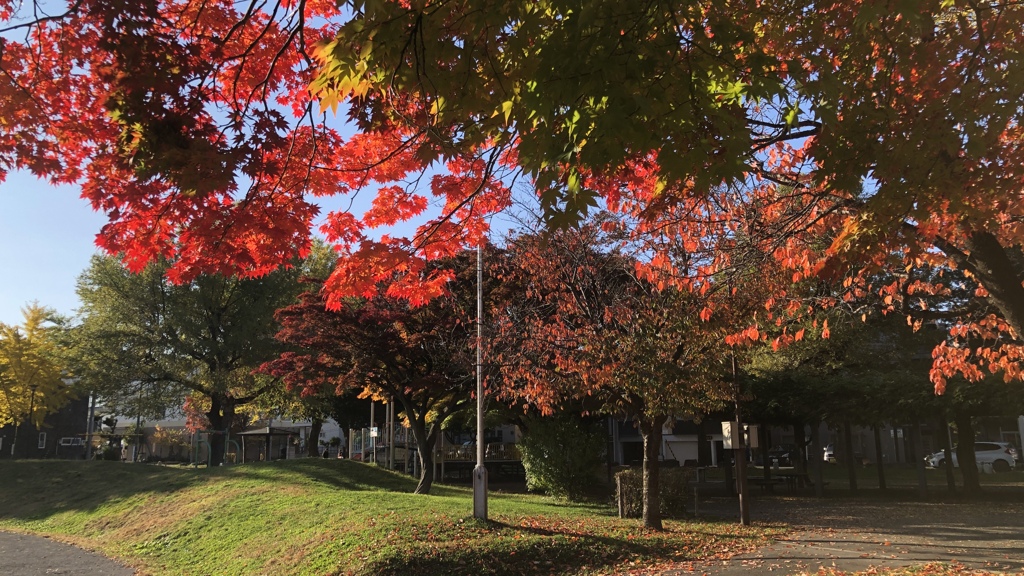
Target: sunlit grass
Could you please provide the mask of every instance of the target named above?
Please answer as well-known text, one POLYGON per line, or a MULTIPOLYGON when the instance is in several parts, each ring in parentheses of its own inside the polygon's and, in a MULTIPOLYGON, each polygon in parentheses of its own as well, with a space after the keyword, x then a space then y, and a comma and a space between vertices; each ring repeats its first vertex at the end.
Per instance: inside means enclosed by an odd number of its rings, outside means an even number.
POLYGON ((350 461, 308 459, 203 470, 97 462, 17 462, 0 464, 0 528, 47 535, 99 550, 152 574, 351 574, 355 575, 420 574, 603 574, 681 566, 696 559, 727 555, 760 546, 781 529, 765 527, 744 528, 731 523, 667 521, 665 532, 644 531, 637 521, 616 519, 610 507, 570 505, 531 495, 495 494, 490 498, 490 523, 471 520, 471 490, 437 485, 430 496, 412 495, 413 479, 350 461))

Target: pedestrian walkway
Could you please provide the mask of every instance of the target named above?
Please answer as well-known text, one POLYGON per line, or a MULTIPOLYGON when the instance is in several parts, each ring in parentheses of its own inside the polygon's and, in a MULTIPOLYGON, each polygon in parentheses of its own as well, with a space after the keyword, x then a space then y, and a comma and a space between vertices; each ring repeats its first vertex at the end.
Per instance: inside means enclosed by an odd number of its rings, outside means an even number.
MULTIPOLYGON (((710 576, 735 576, 772 573, 780 575, 817 572, 819 567, 831 567, 848 572, 864 571, 874 567, 894 567, 956 561, 969 568, 997 572, 1024 573, 1024 503, 986 502, 901 502, 854 499, 846 500, 820 500, 813 498, 762 498, 752 502, 752 517, 757 522, 783 522, 795 528, 794 532, 772 545, 725 560, 693 563, 692 570, 669 572, 674 575, 706 574, 710 576)), ((722 499, 708 504, 705 508, 727 519, 735 500, 722 499)))
POLYGON ((135 574, 134 570, 102 556, 70 545, 54 541, 43 537, 5 532, 0 532, 0 575, 23 576, 49 576, 53 575, 74 576, 131 576, 135 574))
POLYGON ((1024 557, 1019 550, 1009 553, 1004 550, 995 550, 982 543, 972 545, 920 542, 913 538, 899 539, 891 535, 854 533, 846 530, 824 532, 804 531, 795 533, 788 538, 753 552, 739 555, 727 561, 702 564, 696 572, 710 576, 734 576, 770 573, 775 574, 816 573, 819 567, 831 567, 851 573, 876 568, 891 568, 940 562, 958 562, 969 568, 1014 573, 1024 571, 1024 557))

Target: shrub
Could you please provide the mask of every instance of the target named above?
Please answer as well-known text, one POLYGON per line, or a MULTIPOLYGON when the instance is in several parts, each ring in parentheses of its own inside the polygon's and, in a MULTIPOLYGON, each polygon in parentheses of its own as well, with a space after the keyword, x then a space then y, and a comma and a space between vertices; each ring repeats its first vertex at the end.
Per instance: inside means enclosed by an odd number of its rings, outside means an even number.
POLYGON ((532 491, 541 491, 558 498, 578 501, 595 492, 600 484, 596 473, 604 461, 606 433, 601 422, 586 421, 570 416, 563 415, 531 419, 519 447, 526 476, 527 488, 532 491))
POLYGON ((187 461, 189 453, 191 449, 191 435, 187 430, 175 428, 164 428, 157 425, 153 434, 152 439, 158 450, 162 449, 166 449, 168 453, 165 460, 187 461))
MULTIPOLYGON (((667 517, 680 517, 685 514, 688 494, 687 488, 693 472, 685 468, 660 468, 660 478, 661 515, 667 517)), ((643 472, 641 468, 631 468, 617 472, 616 477, 622 516, 628 518, 638 518, 642 516, 643 504, 643 472)))

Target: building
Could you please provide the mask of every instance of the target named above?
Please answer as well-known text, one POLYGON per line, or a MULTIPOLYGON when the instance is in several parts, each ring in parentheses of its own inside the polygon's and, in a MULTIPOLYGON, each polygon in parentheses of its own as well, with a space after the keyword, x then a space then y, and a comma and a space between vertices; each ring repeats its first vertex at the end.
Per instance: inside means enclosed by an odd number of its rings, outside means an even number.
MULTIPOLYGON (((941 433, 954 446, 957 441, 956 435, 948 427, 940 428, 934 423, 921 423, 920 455, 913 445, 910 425, 888 423, 878 426, 879 441, 876 445, 874 427, 850 426, 850 437, 854 458, 869 463, 903 464, 913 463, 927 455, 940 450, 942 443, 941 433)), ((688 420, 669 421, 662 429, 662 442, 659 448, 660 460, 677 462, 682 465, 717 466, 732 459, 724 449, 720 421, 705 419, 701 424, 688 420)), ((626 466, 640 465, 643 457, 643 441, 638 429, 632 422, 608 420, 613 464, 626 466)), ((978 418, 975 429, 977 441, 996 441, 1007 442, 1019 448, 1024 431, 1024 416, 1013 418, 978 418)), ((796 446, 797 436, 791 426, 769 426, 766 429, 767 446, 763 448, 796 446)), ((832 444, 837 459, 842 460, 845 443, 842 437, 842 428, 821 423, 819 429, 821 449, 832 444)), ((809 444, 805 449, 806 458, 824 458, 821 454, 812 454, 809 444)), ((758 462, 759 447, 750 454, 752 461, 758 462)), ((804 441, 809 443, 811 431, 805 430, 804 441)))
POLYGON ((60 459, 84 459, 86 454, 86 437, 88 430, 89 409, 88 398, 77 398, 70 401, 58 411, 47 416, 41 426, 37 428, 28 422, 21 424, 18 434, 17 445, 12 447, 16 428, 11 424, 0 429, 0 458, 60 459))

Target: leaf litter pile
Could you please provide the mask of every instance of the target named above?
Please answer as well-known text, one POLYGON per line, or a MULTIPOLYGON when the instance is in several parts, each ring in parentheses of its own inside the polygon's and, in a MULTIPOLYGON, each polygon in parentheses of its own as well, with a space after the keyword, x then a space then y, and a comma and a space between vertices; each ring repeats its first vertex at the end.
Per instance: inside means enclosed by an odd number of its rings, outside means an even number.
POLYGON ((425 524, 386 514, 377 520, 375 537, 353 550, 346 565, 361 567, 347 573, 356 575, 418 574, 480 575, 547 574, 599 575, 610 574, 648 574, 671 570, 688 570, 694 560, 723 558, 764 545, 784 530, 777 527, 742 527, 734 524, 666 521, 664 532, 651 531, 610 517, 571 518, 550 516, 516 517, 496 517, 488 523, 438 514, 425 524))

